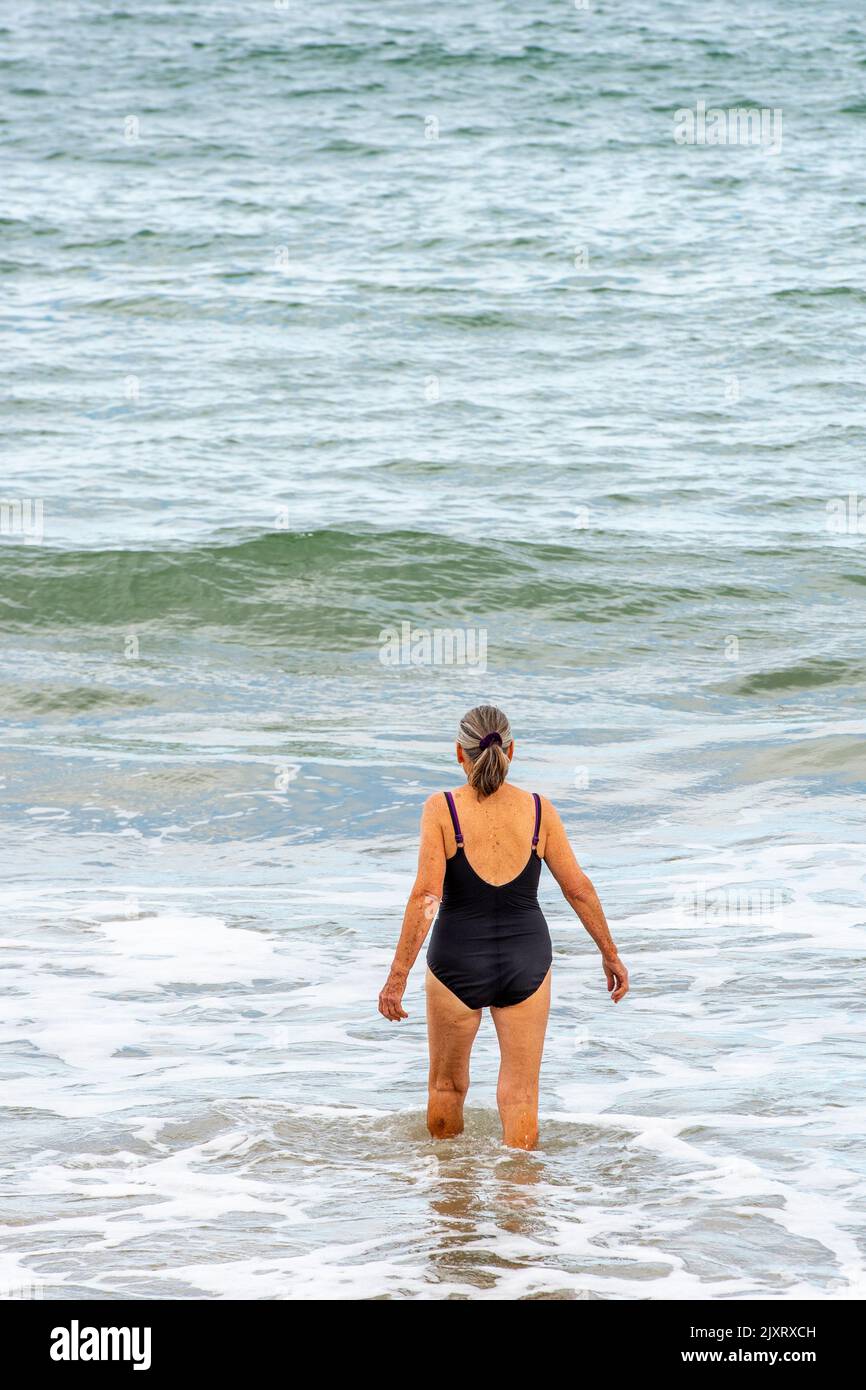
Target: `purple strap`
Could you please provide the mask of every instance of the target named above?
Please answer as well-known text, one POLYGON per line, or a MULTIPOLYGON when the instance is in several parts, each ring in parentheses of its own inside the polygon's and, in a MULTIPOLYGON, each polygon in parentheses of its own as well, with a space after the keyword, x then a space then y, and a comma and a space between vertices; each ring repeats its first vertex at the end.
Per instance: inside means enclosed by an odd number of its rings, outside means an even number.
POLYGON ((541 802, 538 793, 532 793, 535 802, 536 812, 534 833, 532 841, 532 848, 535 849, 538 843, 539 837, 541 814, 541 802))
POLYGON ((447 791, 444 793, 448 805, 455 834, 456 842, 458 847, 463 846, 463 837, 452 794, 447 791))

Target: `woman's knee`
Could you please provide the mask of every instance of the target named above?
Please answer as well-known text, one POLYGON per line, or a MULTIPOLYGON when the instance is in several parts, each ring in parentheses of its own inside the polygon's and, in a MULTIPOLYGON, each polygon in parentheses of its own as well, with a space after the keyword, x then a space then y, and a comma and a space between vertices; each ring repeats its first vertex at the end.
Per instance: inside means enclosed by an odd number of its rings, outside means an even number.
POLYGON ((451 1075, 430 1077, 428 1089, 431 1097, 438 1096, 445 1100, 449 1098, 464 1098, 468 1090, 468 1078, 456 1077, 451 1075))
POLYGON ((500 1105, 523 1107, 529 1109, 537 1109, 539 1088, 537 1081, 511 1080, 506 1078, 499 1081, 497 1089, 497 1099, 500 1105))

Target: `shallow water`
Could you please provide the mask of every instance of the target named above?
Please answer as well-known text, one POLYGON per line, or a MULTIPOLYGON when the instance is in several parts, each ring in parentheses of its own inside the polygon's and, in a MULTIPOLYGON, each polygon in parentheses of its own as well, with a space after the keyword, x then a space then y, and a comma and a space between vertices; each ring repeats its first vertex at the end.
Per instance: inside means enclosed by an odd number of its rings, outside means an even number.
POLYGON ((856 491, 862 477, 863 31, 854 3, 730 6, 646 3, 581 11, 549 1, 280 10, 266 3, 110 6, 62 2, 4 19, 6 189, 1 270, 8 335, 3 498, 21 503, 0 534, 4 873, 0 1037, 5 1148, 0 1284, 7 1296, 333 1298, 847 1298, 864 1296, 863 964, 866 942, 862 600, 866 573, 856 491), (542 1077, 541 1145, 529 1156, 503 1149, 495 1110, 496 1042, 489 1016, 476 1041, 465 1136, 435 1145, 426 1134, 422 956, 398 1028, 375 1012, 414 866, 418 812, 429 792, 456 782, 450 746, 457 715, 481 698, 503 704, 517 732, 516 781, 553 799, 602 895, 634 992, 613 1009, 591 944, 545 874, 541 892, 554 940, 554 999, 542 1077), (680 147, 672 139, 674 110, 706 102, 783 109, 783 149, 680 147), (381 632, 404 624, 481 636, 483 662, 383 666, 381 632))

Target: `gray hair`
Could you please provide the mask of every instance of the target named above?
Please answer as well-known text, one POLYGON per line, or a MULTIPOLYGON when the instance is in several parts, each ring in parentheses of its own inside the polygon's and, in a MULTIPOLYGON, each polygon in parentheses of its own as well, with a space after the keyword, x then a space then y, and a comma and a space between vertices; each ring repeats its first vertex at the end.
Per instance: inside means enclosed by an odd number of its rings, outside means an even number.
POLYGON ((514 740, 508 719, 502 711, 491 705, 479 705, 467 712, 459 723, 458 740, 466 756, 468 781, 480 800, 496 792, 505 780, 510 764, 505 751, 514 740), (489 733, 498 733, 501 739, 501 745, 494 741, 484 749, 479 748, 480 741, 489 733))

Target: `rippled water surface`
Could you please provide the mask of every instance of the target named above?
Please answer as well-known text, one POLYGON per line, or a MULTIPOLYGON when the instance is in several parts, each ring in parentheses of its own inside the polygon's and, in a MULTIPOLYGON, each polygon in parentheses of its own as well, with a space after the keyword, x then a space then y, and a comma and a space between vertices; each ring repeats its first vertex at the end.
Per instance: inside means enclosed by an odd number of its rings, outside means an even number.
POLYGON ((0 1031, 4 1146, 0 1289, 56 1297, 793 1299, 864 1296, 864 672, 863 365, 866 28, 854 0, 759 0, 751 6, 496 0, 321 5, 59 2, 2 12, 4 429, 0 566, 4 882, 0 1031), (555 801, 634 976, 630 998, 612 1009, 594 949, 547 874, 541 886, 554 942, 554 999, 542 1077, 541 1144, 531 1155, 504 1149, 494 1105, 498 1053, 489 1016, 476 1042, 465 1135, 439 1144, 426 1135, 423 955, 396 1028, 375 1011, 413 871, 419 808, 430 791, 456 783, 451 742, 457 715, 481 698, 503 704, 516 731, 515 780, 555 801), (782 111, 782 149, 676 144, 673 113, 697 104, 782 111), (484 662, 384 666, 383 629, 480 633, 484 662))

